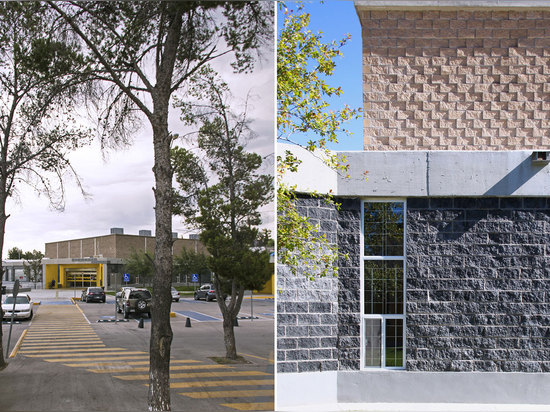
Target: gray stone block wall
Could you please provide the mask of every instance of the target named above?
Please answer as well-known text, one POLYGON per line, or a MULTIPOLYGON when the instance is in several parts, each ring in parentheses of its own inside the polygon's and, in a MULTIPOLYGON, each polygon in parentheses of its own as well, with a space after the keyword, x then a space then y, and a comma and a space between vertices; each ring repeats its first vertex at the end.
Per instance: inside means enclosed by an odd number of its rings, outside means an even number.
MULTIPOLYGON (((306 268, 300 268, 298 275, 293 275, 285 266, 277 265, 277 371, 282 373, 287 372, 333 371, 338 369, 338 278, 330 276, 313 280, 308 280, 305 275, 306 268)), ((338 225, 336 208, 323 200, 305 196, 296 198, 296 205, 299 213, 310 218, 310 222, 319 226, 321 234, 325 234, 330 243, 334 244, 337 240, 338 225)))
POLYGON ((407 371, 492 371, 515 372, 550 372, 550 198, 420 198, 407 200, 407 371))
POLYGON ((337 214, 338 226, 338 245, 340 253, 347 254, 347 259, 341 258, 338 263, 339 268, 338 273, 338 352, 339 370, 360 370, 360 333, 361 311, 360 300, 361 296, 360 269, 360 260, 361 252, 360 247, 361 225, 361 199, 338 199, 340 206, 337 214))

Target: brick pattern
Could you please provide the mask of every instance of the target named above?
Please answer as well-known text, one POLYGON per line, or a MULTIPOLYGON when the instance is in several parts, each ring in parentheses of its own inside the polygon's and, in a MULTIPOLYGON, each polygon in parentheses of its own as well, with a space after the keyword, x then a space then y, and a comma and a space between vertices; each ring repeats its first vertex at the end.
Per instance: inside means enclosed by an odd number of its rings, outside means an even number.
POLYGON ((550 198, 433 198, 429 199, 409 199, 407 218, 407 371, 469 371, 550 372, 550 198))
POLYGON ((361 225, 361 201, 357 199, 341 199, 337 216, 338 224, 338 243, 339 251, 343 254, 347 254, 348 259, 341 259, 338 263, 338 352, 339 370, 360 370, 360 333, 361 311, 360 299, 361 295, 360 280, 361 251, 360 247, 361 225))
POLYGON ((421 11, 371 11, 358 9, 363 30, 364 150, 415 150, 419 149, 442 150, 515 150, 550 149, 550 11, 433 10, 421 11))
MULTIPOLYGON (((337 347, 338 337, 338 279, 334 277, 317 278, 313 281, 309 281, 302 272, 294 276, 284 265, 277 265, 277 286, 279 291, 277 297, 277 371, 281 373, 290 372, 331 371, 338 369, 338 351, 337 347)), ((330 243, 334 244, 337 240, 337 211, 335 207, 327 204, 322 200, 305 196, 296 199, 297 211, 304 216, 308 216, 312 224, 320 225, 320 233, 326 234, 330 243)))

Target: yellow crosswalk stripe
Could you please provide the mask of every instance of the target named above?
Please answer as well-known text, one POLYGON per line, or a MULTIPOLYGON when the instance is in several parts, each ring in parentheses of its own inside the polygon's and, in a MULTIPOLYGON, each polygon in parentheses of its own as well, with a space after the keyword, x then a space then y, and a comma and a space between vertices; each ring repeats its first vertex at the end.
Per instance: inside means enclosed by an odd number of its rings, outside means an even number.
POLYGON ((89 357, 83 358, 67 359, 63 358, 49 359, 44 359, 45 361, 50 362, 62 362, 73 361, 71 362, 80 361, 89 361, 93 359, 97 361, 115 360, 136 359, 140 359, 147 358, 150 356, 148 355, 135 355, 131 356, 127 356, 105 357, 101 357, 95 358, 89 357))
POLYGON ((255 403, 225 403, 220 405, 234 409, 244 411, 274 411, 274 402, 257 402, 255 403))
MULTIPOLYGON (((169 370, 184 370, 207 369, 230 369, 231 367, 220 365, 171 365, 169 370)), ((123 370, 126 372, 145 372, 149 371, 149 367, 140 367, 138 368, 132 368, 123 370)), ((97 373, 109 373, 118 372, 115 370, 92 369, 88 369, 89 371, 97 373)), ((94 363, 88 365, 93 366, 97 364, 94 363)), ((120 366, 123 366, 129 364, 128 362, 124 364, 120 366)), ((171 364, 175 362, 171 361, 171 364)), ((147 361, 146 364, 150 364, 147 361)), ((145 362, 142 363, 145 364, 145 362)))
POLYGON ((180 392, 177 394, 197 399, 223 398, 236 397, 251 397, 274 396, 274 389, 268 389, 266 390, 245 390, 223 391, 212 391, 190 392, 180 392))
MULTIPOLYGON (((120 348, 110 348, 102 347, 100 346, 91 348, 87 346, 84 348, 66 349, 65 347, 63 350, 64 353, 71 352, 94 352, 101 351, 102 353, 106 351, 121 351, 126 349, 120 348)), ((45 353, 43 354, 51 353, 55 353, 59 352, 59 349, 51 349, 23 349, 19 350, 19 353, 45 353)))
MULTIPOLYGON (((258 371, 233 371, 229 372, 195 372, 179 373, 171 374, 170 377, 171 379, 192 378, 221 377, 236 376, 265 376, 270 374, 258 371)), ((113 376, 116 378, 123 380, 148 380, 150 375, 123 375, 121 376, 113 376)))
MULTIPOLYGON (((51 357, 74 357, 81 356, 82 353, 77 352, 75 353, 64 353, 42 354, 31 354, 25 356, 32 357, 44 357, 42 358, 51 357)), ((123 351, 107 353, 111 356, 120 355, 125 355, 146 354, 145 352, 139 351, 127 351, 123 350, 123 351)), ((96 352, 92 353, 86 353, 86 355, 90 356, 103 355, 103 352, 96 352)))
POLYGON ((266 385, 270 385, 274 384, 274 379, 267 379, 263 380, 259 379, 251 379, 249 380, 229 380, 207 381, 183 382, 173 382, 170 384, 170 388, 183 388, 202 387, 225 386, 247 386, 266 385))
POLYGON ((27 344, 23 343, 23 347, 30 349, 34 349, 45 348, 45 349, 66 348, 70 349, 71 347, 78 348, 95 348, 106 347, 101 341, 93 341, 86 344, 81 343, 75 344, 69 344, 64 342, 58 343, 37 343, 27 344))
POLYGON ((95 344, 102 343, 102 342, 99 338, 91 340, 83 341, 78 342, 77 344, 72 342, 48 342, 40 343, 42 342, 23 343, 23 346, 27 347, 28 346, 36 347, 49 346, 75 346, 82 345, 86 343, 95 344))

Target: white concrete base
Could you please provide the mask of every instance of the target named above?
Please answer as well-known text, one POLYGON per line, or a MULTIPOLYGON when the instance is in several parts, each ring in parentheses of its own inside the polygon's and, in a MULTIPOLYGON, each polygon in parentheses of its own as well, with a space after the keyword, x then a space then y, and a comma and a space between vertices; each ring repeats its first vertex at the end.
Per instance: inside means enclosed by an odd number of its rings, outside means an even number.
POLYGON ((290 411, 299 410, 316 410, 321 411, 325 405, 337 404, 337 371, 328 371, 326 372, 283 373, 278 373, 276 380, 275 399, 276 410, 286 410, 290 411), (308 408, 313 405, 317 405, 317 409, 300 409, 303 408, 308 408))
POLYGON ((550 411, 550 405, 493 404, 437 403, 417 403, 413 404, 399 403, 342 403, 338 404, 316 404, 290 407, 284 408, 277 408, 277 411, 309 411, 328 412, 351 411, 386 412, 546 412, 550 411))

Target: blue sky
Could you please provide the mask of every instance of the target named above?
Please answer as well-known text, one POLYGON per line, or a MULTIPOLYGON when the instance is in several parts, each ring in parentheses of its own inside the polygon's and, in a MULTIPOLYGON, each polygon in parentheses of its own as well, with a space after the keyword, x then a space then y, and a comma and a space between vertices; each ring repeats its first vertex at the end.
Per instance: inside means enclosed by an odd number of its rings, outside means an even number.
MULTIPOLYGON (((336 99, 330 101, 331 109, 336 110, 347 104, 351 107, 357 108, 362 107, 362 78, 361 27, 352 1, 341 1, 329 0, 324 2, 316 1, 304 1, 304 11, 310 14, 310 29, 314 32, 321 30, 323 34, 323 42, 327 43, 336 40, 342 39, 348 32, 351 36, 351 40, 342 49, 343 57, 337 59, 335 73, 327 82, 332 86, 341 86, 343 90, 343 95, 336 99)), ((339 138, 339 144, 328 146, 332 149, 341 151, 354 150, 362 150, 362 119, 360 118, 346 123, 345 127, 354 133, 351 137, 343 134, 339 138)), ((283 13, 278 10, 277 30, 281 29, 284 17, 283 13)), ((286 2, 287 8, 292 9, 296 2, 286 2)))

